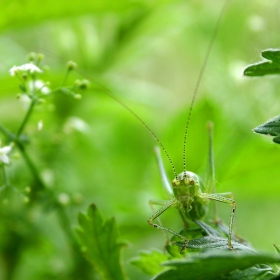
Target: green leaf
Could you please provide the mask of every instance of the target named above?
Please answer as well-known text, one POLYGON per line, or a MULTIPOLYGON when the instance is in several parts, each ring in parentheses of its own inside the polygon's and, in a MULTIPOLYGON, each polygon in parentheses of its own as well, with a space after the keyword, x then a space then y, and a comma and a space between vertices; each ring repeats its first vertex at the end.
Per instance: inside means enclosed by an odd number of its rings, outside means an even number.
MULTIPOLYGON (((202 237, 191 239, 188 243, 186 247, 189 251, 199 251, 203 252, 211 249, 222 250, 226 250, 226 251, 230 250, 228 246, 228 238, 224 238, 228 236, 228 227, 221 222, 214 224, 215 228, 209 225, 202 221, 196 220, 196 224, 200 226, 204 233, 202 237)), ((243 239, 234 235, 232 238, 232 244, 235 251, 239 251, 256 252, 250 247, 249 247, 247 242, 243 239)), ((181 240, 176 239, 172 238, 173 244, 179 247, 185 246, 185 243, 181 240)), ((183 230, 179 233, 187 237, 183 230)))
POLYGON ((265 263, 280 263, 280 257, 262 254, 255 254, 244 252, 210 252, 197 255, 191 254, 185 259, 175 260, 163 263, 163 265, 169 267, 170 269, 159 274, 152 279, 155 280, 179 280, 198 279, 202 280, 232 279, 236 279, 237 272, 239 279, 272 279, 275 275, 270 267, 262 265, 263 266, 256 266, 265 263))
MULTIPOLYGON (((189 241, 186 248, 188 249, 204 251, 211 249, 220 250, 226 250, 226 251, 230 250, 227 243, 228 243, 228 239, 227 238, 212 236, 205 236, 205 237, 194 239, 189 241)), ((251 248, 238 242, 232 241, 232 245, 233 245, 235 251, 242 251, 253 252, 255 251, 251 248)), ((180 241, 178 241, 174 243, 174 244, 180 247, 184 246, 184 242, 180 241)))
POLYGON ((275 136, 273 139, 274 142, 280 144, 280 116, 276 116, 276 117, 270 119, 265 123, 253 129, 253 131, 257 133, 262 134, 273 136, 275 136))
MULTIPOLYGON (((228 226, 221 221, 221 220, 217 222, 213 222, 212 226, 209 225, 202 221, 198 220, 196 220, 196 222, 203 230, 207 236, 222 237, 228 237, 229 230, 228 226)), ((235 234, 232 237, 232 242, 236 241, 237 243, 245 245, 249 251, 252 251, 251 247, 250 247, 248 242, 243 238, 235 234)))
POLYGON ((239 279, 248 280, 254 280, 258 279, 259 280, 263 280, 274 279, 275 275, 275 274, 272 270, 272 268, 267 265, 259 265, 255 266, 245 270, 235 270, 229 275, 229 279, 234 280, 241 280, 239 279))
POLYGON ((131 265, 132 264, 139 268, 145 273, 149 275, 155 275, 155 274, 160 272, 165 269, 161 266, 161 263, 168 260, 168 255, 155 250, 154 250, 150 252, 141 252, 139 257, 136 258, 131 261, 131 265))
MULTIPOLYGON (((207 236, 211 236, 222 237, 223 235, 211 226, 202 221, 198 220, 196 220, 196 222, 205 233, 207 236)), ((228 233, 228 229, 227 227, 227 231, 228 233)))
POLYGON ((126 279, 123 273, 122 268, 120 262, 120 251, 124 244, 120 243, 117 243, 117 230, 114 218, 112 218, 104 222, 99 212, 93 203, 88 209, 87 214, 81 212, 78 217, 80 227, 76 229, 79 239, 86 257, 92 264, 102 279, 107 280, 121 280, 126 279))
POLYGON ((259 76, 275 74, 280 74, 280 50, 278 49, 268 49, 261 52, 261 54, 262 58, 266 59, 266 60, 253 64, 252 64, 245 68, 244 73, 242 73, 246 76, 259 76))

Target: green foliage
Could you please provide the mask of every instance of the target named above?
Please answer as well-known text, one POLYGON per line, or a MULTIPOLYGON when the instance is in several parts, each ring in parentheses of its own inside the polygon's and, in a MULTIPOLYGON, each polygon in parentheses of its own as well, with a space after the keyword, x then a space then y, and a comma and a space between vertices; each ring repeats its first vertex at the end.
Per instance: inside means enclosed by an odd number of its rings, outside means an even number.
MULTIPOLYGON (((280 74, 280 49, 268 49, 261 52, 261 55, 266 61, 259 62, 248 66, 245 68, 244 73, 245 76, 261 76, 275 74, 280 74)), ((270 119, 266 122, 253 129, 256 133, 268 135, 273 136, 273 142, 280 144, 280 115, 270 119)))
MULTIPOLYGON (((191 252, 195 251, 196 252, 207 252, 208 250, 212 250, 229 251, 228 242, 228 236, 229 228, 220 221, 211 225, 199 220, 196 220, 196 223, 199 227, 199 232, 197 228, 196 231, 197 233, 200 232, 195 238, 191 237, 193 230, 186 228, 180 233, 185 236, 189 239, 189 241, 186 248, 191 252)), ((247 243, 245 240, 237 236, 233 236, 233 240, 232 244, 235 251, 255 252, 247 243)), ((175 245, 181 248, 185 245, 183 242, 173 237, 171 241, 173 245, 175 245)))
POLYGON ((258 265, 264 263, 280 263, 280 258, 263 254, 255 254, 227 252, 211 252, 197 255, 191 255, 185 259, 177 260, 166 262, 162 265, 171 268, 154 277, 155 280, 171 280, 204 279, 206 280, 217 279, 273 279, 276 275, 271 267, 264 265, 258 265))
MULTIPOLYGON (((234 248, 234 252, 228 248, 227 239, 221 237, 221 231, 216 224, 217 229, 213 228, 205 223, 199 221, 198 223, 203 229, 207 235, 203 237, 190 240, 187 246, 188 253, 186 255, 184 259, 164 262, 162 265, 172 269, 164 269, 166 270, 153 278, 154 279, 257 279, 273 279, 277 274, 274 272, 273 267, 266 265, 259 265, 263 263, 279 263, 280 259, 278 257, 270 255, 256 253, 252 248, 245 244, 246 242, 238 237, 234 237, 236 241, 231 242, 234 248), (200 252, 200 254, 191 253, 195 250, 200 252)), ((172 242, 178 246, 182 246, 184 242, 172 242)))
MULTIPOLYGON (((38 234, 39 230, 29 220, 29 215, 32 216, 39 204, 45 213, 51 209, 54 210, 60 223, 64 230, 65 236, 69 244, 73 251, 73 261, 75 265, 61 276, 67 278, 75 278, 80 277, 86 280, 91 273, 91 269, 87 264, 81 255, 77 254, 78 246, 71 230, 69 219, 65 210, 64 206, 68 204, 70 199, 68 195, 64 193, 58 194, 49 188, 50 185, 42 177, 37 164, 30 155, 30 149, 28 149, 31 142, 32 135, 27 136, 26 131, 29 124, 37 108, 41 106, 48 100, 62 94, 75 98, 80 95, 77 92, 87 87, 80 87, 80 83, 75 83, 71 85, 66 85, 68 76, 73 69, 67 68, 65 77, 59 87, 52 89, 49 82, 43 81, 43 70, 38 67, 44 57, 40 54, 31 53, 29 56, 29 62, 19 66, 13 66, 9 71, 11 76, 18 79, 20 88, 22 92, 17 95, 17 99, 24 101, 26 110, 16 130, 6 127, 2 122, 0 125, 0 131, 5 138, 6 146, 0 148, 0 157, 1 185, 0 189, 1 199, 3 206, 0 211, 2 220, 6 226, 2 228, 3 244, 3 257, 7 264, 3 273, 3 277, 7 279, 13 279, 24 247, 30 243, 31 238, 34 234, 38 234), (32 179, 26 178, 24 171, 18 176, 25 186, 22 191, 20 185, 15 186, 15 180, 10 171, 13 162, 18 160, 20 157, 25 170, 27 170, 32 179), (14 220, 18 220, 23 221, 17 227, 15 223, 10 222, 14 220), (15 150, 20 154, 16 155, 15 150)), ((42 131, 43 123, 41 119, 37 124, 38 131, 42 131)), ((37 243, 32 241, 33 245, 41 246, 40 242, 37 243)), ((51 276, 54 272, 49 270, 48 275, 51 276)))
MULTIPOLYGON (((227 243, 227 239, 225 238, 214 236, 208 236, 199 238, 191 240, 190 240, 187 246, 188 249, 199 251, 203 251, 202 252, 210 250, 210 249, 215 250, 229 250, 228 244, 227 243)), ((234 242, 232 242, 235 251, 246 251, 251 252, 254 250, 249 247, 240 243, 234 242)), ((177 241, 176 243, 175 241, 175 245, 181 247, 183 246, 183 242, 181 242, 177 241)))
POLYGON ((164 270, 164 267, 162 267, 162 263, 168 260, 168 255, 163 253, 156 250, 153 250, 149 252, 140 252, 139 257, 136 258, 131 261, 131 263, 143 271, 145 274, 152 275, 152 276, 164 270))
POLYGON ((255 128, 254 127, 254 132, 271 136, 276 136, 274 137, 273 138, 273 142, 280 144, 280 115, 269 120, 265 123, 255 128))
POLYGON ((265 59, 265 61, 260 62, 247 66, 244 70, 244 75, 247 76, 261 76, 275 74, 280 74, 280 50, 278 49, 268 49, 261 52, 261 57, 265 59))
MULTIPOLYGON (((155 275, 152 279, 158 280, 171 279, 177 280, 184 279, 262 279, 272 279, 277 275, 272 267, 266 264, 272 264, 280 262, 279 256, 257 253, 250 248, 237 242, 233 242, 234 251, 230 251, 226 243, 228 239, 215 237, 216 234, 189 241, 187 248, 190 252, 180 258, 167 253, 162 253, 156 250, 148 252, 141 252, 138 258, 134 258, 131 263, 140 269, 146 274, 151 275, 155 275), (193 249, 198 249, 202 252, 198 254, 191 253, 193 249)), ((110 219, 104 222, 100 214, 95 205, 91 205, 88 210, 87 214, 79 214, 79 227, 77 231, 82 247, 83 252, 98 272, 102 279, 125 279, 120 263, 120 250, 123 244, 117 242, 117 231, 114 219, 110 219)), ((208 233, 217 231, 206 224, 199 222, 203 227, 208 229, 208 233)), ((179 242, 173 242, 175 245, 180 246, 179 242)))
POLYGON ((76 229, 83 251, 86 257, 92 264, 97 271, 101 279, 108 280, 112 279, 117 280, 121 280, 126 279, 123 273, 120 262, 120 251, 124 244, 117 242, 118 235, 117 234, 117 230, 114 218, 107 220, 104 222, 99 212, 93 203, 88 209, 87 214, 79 213, 79 223, 80 227, 76 229))
MULTIPOLYGON (((165 240, 145 223, 151 212, 148 206, 148 199, 164 199, 153 154, 154 141, 138 122, 104 92, 104 86, 126 104, 149 125, 165 146, 179 171, 182 166, 182 138, 187 112, 209 38, 222 5, 221 1, 126 1, 48 1, 41 5, 36 1, 2 1, 0 25, 1 60, 0 73, 0 95, 1 151, 11 162, 1 166, 0 179, 0 202, 0 278, 5 280, 60 279, 100 279, 94 264, 85 259, 72 228, 77 224, 77 214, 94 202, 101 207, 105 216, 117 218, 121 238, 129 241, 130 246, 125 248, 123 261, 117 260, 116 266, 122 263, 129 278, 134 280, 150 278, 126 261, 145 249, 137 266, 151 275, 170 268, 159 264, 176 259, 193 261, 195 256, 212 255, 212 250, 220 246, 219 254, 224 255, 227 228, 200 223, 198 234, 187 232, 190 237, 189 250, 185 255, 180 254, 180 240, 173 239, 166 247, 166 254, 161 253, 165 240), (32 113, 24 126, 20 128, 28 109, 21 98, 29 89, 25 84, 7 75, 12 66, 26 63, 24 57, 31 51, 45 54, 48 67, 41 67, 45 71, 38 75, 53 92, 48 96, 38 95, 32 113), (78 69, 67 76, 65 65, 70 58, 77 62, 78 69), (91 90, 81 94, 82 89, 87 87, 84 78, 91 80, 91 90), (150 252, 148 248, 159 248, 150 252), (9 153, 6 147, 13 147, 9 153)), ((240 74, 244 66, 267 41, 279 43, 279 37, 271 11, 275 9, 274 1, 231 1, 212 51, 193 112, 187 143, 187 169, 204 175, 207 155, 205 124, 210 119, 215 125, 214 141, 218 192, 234 192, 237 205, 236 230, 251 241, 256 250, 273 251, 272 242, 278 243, 279 237, 277 212, 279 207, 279 156, 277 148, 251 135, 250 128, 278 113, 279 86, 276 79, 266 82, 241 78, 240 74)), ((177 231, 184 226, 173 210, 163 215, 163 224, 177 231)), ((248 278, 268 269, 263 265, 246 269, 248 278)), ((252 248, 237 238, 234 242, 236 248, 252 248)), ((229 209, 222 209, 217 212, 227 222, 229 209)), ((243 271, 234 270, 235 278, 245 277, 243 271)), ((109 220, 102 223, 103 227, 114 222, 109 220)), ((94 242, 101 242, 103 237, 98 236, 94 242)))
MULTIPOLYGON (((280 263, 280 258, 276 256, 257 253, 252 248, 245 244, 246 242, 240 238, 235 236, 233 243, 234 251, 230 250, 227 244, 227 239, 222 237, 223 233, 222 227, 218 224, 214 228, 207 224, 201 221, 196 222, 207 236, 205 236, 191 240, 187 245, 187 254, 180 256, 170 252, 170 245, 167 246, 167 253, 161 253, 154 251, 141 253, 138 259, 131 262, 145 273, 151 275, 159 270, 163 271, 152 278, 155 279, 216 279, 273 279, 277 274, 272 266, 267 265, 267 263, 280 263), (194 251, 199 253, 193 253, 194 251)), ((184 245, 185 242, 173 241, 173 245, 180 247, 184 245)))

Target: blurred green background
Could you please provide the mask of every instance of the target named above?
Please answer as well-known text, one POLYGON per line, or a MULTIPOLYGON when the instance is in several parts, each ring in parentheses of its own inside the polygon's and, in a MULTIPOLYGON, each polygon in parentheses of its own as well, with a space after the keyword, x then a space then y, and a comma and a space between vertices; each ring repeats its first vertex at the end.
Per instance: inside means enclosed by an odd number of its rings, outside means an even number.
MULTIPOLYGON (((29 148, 32 157, 42 172, 42 176, 58 197, 66 193, 72 203, 66 210, 74 227, 77 223, 77 212, 86 210, 89 203, 96 203, 104 218, 115 217, 119 226, 120 239, 129 242, 123 253, 127 273, 134 279, 146 279, 128 261, 141 250, 153 248, 162 249, 165 241, 161 233, 150 228, 146 221, 151 213, 148 203, 149 199, 165 199, 153 151, 156 142, 136 119, 106 93, 96 89, 100 84, 107 88, 142 118, 163 143, 175 164, 177 172, 182 172, 182 148, 184 128, 193 92, 209 41, 224 1, 179 1, 175 0, 155 1, 47 1, 43 3, 29 1, 2 1, 0 27, 1 32, 0 39, 0 119, 2 124, 13 130, 17 129, 24 115, 24 110, 15 97, 18 92, 17 79, 8 76, 8 70, 13 66, 25 63, 27 54, 32 51, 43 53, 50 70, 46 76, 53 86, 59 85, 65 72, 65 65, 68 60, 74 60, 80 69, 71 76, 72 80, 85 78, 90 80, 93 89, 85 93, 80 101, 63 97, 57 98, 37 108, 26 131, 31 137, 29 148), (86 124, 80 129, 70 129, 74 117, 83 120, 86 124), (42 132, 37 132, 37 122, 42 119, 45 127, 42 132)), ((210 57, 194 108, 187 140, 187 169, 204 177, 207 158, 207 135, 205 125, 208 120, 214 121, 214 143, 217 184, 217 192, 233 191, 237 205, 235 227, 236 233, 250 241, 254 248, 273 253, 273 244, 280 244, 279 211, 280 183, 279 174, 280 147, 272 143, 271 138, 253 134, 252 129, 280 112, 278 99, 279 77, 267 77, 251 79, 241 76, 245 65, 259 61, 259 54, 262 49, 279 47, 279 1, 249 1, 235 0, 230 2, 210 57)), ((72 264, 71 255, 62 230, 53 211, 35 207, 25 215, 20 196, 15 204, 7 203, 6 194, 1 193, 1 210, 0 271, 4 271, 7 264, 5 256, 18 252, 18 260, 13 279, 66 279, 67 271, 72 264)), ((9 170, 13 185, 22 191, 30 182, 30 175, 20 160, 13 160, 9 170)), ((163 214, 163 224, 175 230, 180 230, 182 225, 174 209, 163 214)), ((227 224, 230 212, 229 205, 219 205, 219 214, 227 224)), ((173 179, 172 169, 164 157, 165 164, 169 177, 173 179)))

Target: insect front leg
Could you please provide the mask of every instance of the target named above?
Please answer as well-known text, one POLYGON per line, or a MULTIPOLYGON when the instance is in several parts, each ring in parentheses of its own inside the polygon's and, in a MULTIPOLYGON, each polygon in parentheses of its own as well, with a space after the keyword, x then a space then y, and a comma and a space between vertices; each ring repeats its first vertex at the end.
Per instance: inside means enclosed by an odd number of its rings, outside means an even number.
MULTIPOLYGON (((149 202, 150 208, 151 208, 153 213, 157 212, 156 211, 154 207, 154 205, 158 205, 162 206, 166 204, 167 202, 167 200, 151 200, 149 202)), ((169 239, 166 231, 162 230, 162 232, 166 240, 166 245, 170 244, 169 243, 169 239)), ((157 219, 159 226, 163 227, 162 223, 159 216, 158 218, 157 216, 157 219)))
POLYGON ((233 226, 233 222, 235 214, 236 208, 236 204, 233 198, 226 197, 233 194, 230 193, 216 194, 201 193, 199 196, 199 197, 224 203, 229 204, 232 206, 232 211, 231 211, 229 227, 228 240, 228 245, 230 249, 234 249, 232 245, 232 238, 233 226))
MULTIPOLYGON (((162 226, 161 223, 159 224, 154 223, 154 220, 158 218, 162 213, 170 207, 173 206, 173 207, 178 206, 179 202, 176 198, 175 198, 168 201, 157 211, 149 218, 147 222, 152 226, 157 229, 168 232, 184 240, 184 244, 181 250, 181 252, 185 249, 188 243, 188 239, 182 235, 179 234, 169 229, 162 226)), ((157 202, 159 203, 158 204, 162 204, 163 201, 151 201, 150 203, 151 205, 151 202, 157 202)), ((153 203, 153 204, 157 204, 157 203, 153 203)))

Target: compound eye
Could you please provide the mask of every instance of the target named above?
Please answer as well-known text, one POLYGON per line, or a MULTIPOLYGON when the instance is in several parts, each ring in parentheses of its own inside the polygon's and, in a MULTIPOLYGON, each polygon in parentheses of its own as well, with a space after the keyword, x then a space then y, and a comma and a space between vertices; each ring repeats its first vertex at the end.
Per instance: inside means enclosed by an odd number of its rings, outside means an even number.
POLYGON ((190 184, 193 185, 194 185, 195 182, 193 178, 190 178, 189 181, 190 184))
POLYGON ((178 179, 176 177, 173 181, 172 179, 172 185, 175 186, 179 185, 180 183, 178 179))

